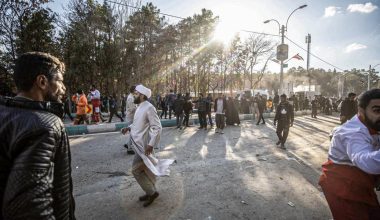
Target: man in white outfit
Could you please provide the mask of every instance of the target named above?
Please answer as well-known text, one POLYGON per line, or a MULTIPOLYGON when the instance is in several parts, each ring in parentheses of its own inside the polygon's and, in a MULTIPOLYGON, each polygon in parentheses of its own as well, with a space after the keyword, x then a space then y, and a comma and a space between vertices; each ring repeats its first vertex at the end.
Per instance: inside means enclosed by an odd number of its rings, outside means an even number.
MULTIPOLYGON (((130 88, 130 92, 127 98, 126 103, 126 123, 128 127, 133 123, 133 120, 135 112, 137 107, 135 103, 134 102, 134 98, 133 94, 136 88, 136 86, 131 86, 130 88)), ((124 145, 125 148, 127 148, 127 153, 130 154, 135 154, 135 153, 131 144, 132 143, 129 135, 127 135, 127 139, 125 144, 124 145)))
POLYGON ((153 155, 153 148, 158 145, 160 139, 162 128, 161 123, 154 106, 147 101, 151 96, 151 90, 139 84, 134 91, 134 103, 138 105, 134 117, 132 125, 122 129, 122 133, 125 134, 130 133, 132 145, 136 153, 132 165, 132 171, 133 175, 140 186, 146 193, 144 196, 139 197, 139 201, 145 201, 143 206, 146 207, 150 205, 159 195, 156 189, 155 182, 156 184, 156 177, 161 176, 169 176, 169 165, 175 161, 171 159, 156 159, 153 155))

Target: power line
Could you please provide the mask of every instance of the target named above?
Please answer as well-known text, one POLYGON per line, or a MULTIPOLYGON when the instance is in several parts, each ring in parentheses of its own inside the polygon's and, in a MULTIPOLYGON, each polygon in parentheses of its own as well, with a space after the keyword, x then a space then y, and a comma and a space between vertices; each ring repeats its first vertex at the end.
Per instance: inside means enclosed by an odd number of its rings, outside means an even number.
POLYGON ((280 35, 271 34, 262 32, 259 32, 247 30, 240 30, 243 32, 253 33, 258 34, 270 36, 273 36, 280 37, 280 35))
MULTIPOLYGON (((105 1, 116 4, 132 8, 136 9, 141 10, 142 8, 130 5, 124 3, 114 2, 116 1, 105 0, 105 1)), ((158 14, 164 15, 170 17, 176 18, 178 19, 185 20, 186 18, 181 17, 177 16, 164 13, 158 12, 158 14)))
MULTIPOLYGON (((324 60, 316 55, 313 55, 315 54, 309 52, 309 54, 310 54, 314 57, 323 62, 339 70, 344 71, 344 69, 338 67, 324 60)), ((287 37, 286 35, 285 38, 286 38, 292 43, 301 49, 307 52, 308 51, 301 46, 287 37)))
MULTIPOLYGON (((116 4, 132 8, 140 10, 142 9, 139 7, 134 6, 123 3, 115 2, 116 1, 105 0, 105 1, 116 4)), ((280 35, 271 34, 267 33, 253 31, 247 30, 240 30, 243 32, 253 33, 258 34, 270 36, 274 36, 279 37, 280 35)), ((186 18, 178 16, 165 13, 158 12, 158 14, 164 15, 170 17, 176 18, 178 19, 185 20, 186 18)))

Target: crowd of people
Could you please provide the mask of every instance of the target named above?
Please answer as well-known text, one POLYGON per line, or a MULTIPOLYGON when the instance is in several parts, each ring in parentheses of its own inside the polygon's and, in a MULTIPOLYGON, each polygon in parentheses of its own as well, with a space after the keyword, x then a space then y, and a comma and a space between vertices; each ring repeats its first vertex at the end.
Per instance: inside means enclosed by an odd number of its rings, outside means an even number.
MULTIPOLYGON (((45 53, 37 52, 28 52, 17 58, 13 77, 19 93, 14 97, 0 97, 0 165, 0 219, 75 219, 75 206, 71 173, 71 157, 69 141, 61 118, 67 110, 64 106, 66 88, 63 82, 65 67, 57 58, 45 53)), ((323 164, 319 182, 329 206, 334 219, 380 219, 380 206, 374 189, 380 185, 380 89, 373 89, 363 93, 357 98, 355 93, 350 93, 347 98, 338 104, 341 111, 340 118, 342 125, 335 129, 332 136, 327 162, 323 164)), ((125 144, 135 152, 132 167, 132 174, 145 193, 139 200, 144 202, 142 206, 147 207, 159 196, 156 186, 156 178, 169 175, 169 166, 175 161, 171 159, 159 159, 154 156, 154 149, 161 139, 162 127, 156 106, 151 103, 152 91, 143 85, 130 87, 130 93, 124 102, 127 125, 122 130, 122 134, 130 136, 125 144)), ((223 134, 225 118, 233 124, 240 123, 236 117, 242 109, 255 112, 257 124, 265 122, 263 117, 265 97, 258 94, 253 97, 242 98, 237 105, 236 99, 226 99, 221 92, 215 99, 209 94, 206 98, 201 93, 197 99, 191 99, 189 93, 184 96, 170 91, 163 99, 170 117, 173 112, 177 120, 177 127, 188 126, 188 119, 194 105, 197 109, 201 129, 207 128, 207 116, 212 127, 211 113, 212 105, 215 113, 216 132, 223 134)), ((273 98, 273 107, 275 114, 274 123, 277 127, 278 145, 283 148, 291 126, 293 126, 294 114, 305 103, 283 94, 273 98)), ((100 92, 93 85, 88 95, 81 89, 71 99, 76 106, 76 125, 88 121, 86 105, 90 99, 93 106, 92 120, 96 122, 102 120, 100 92)), ((325 113, 329 113, 331 99, 316 97, 310 102, 314 118, 318 113, 318 108, 325 113)), ((112 95, 109 102, 110 112, 118 116, 116 96, 112 95)))

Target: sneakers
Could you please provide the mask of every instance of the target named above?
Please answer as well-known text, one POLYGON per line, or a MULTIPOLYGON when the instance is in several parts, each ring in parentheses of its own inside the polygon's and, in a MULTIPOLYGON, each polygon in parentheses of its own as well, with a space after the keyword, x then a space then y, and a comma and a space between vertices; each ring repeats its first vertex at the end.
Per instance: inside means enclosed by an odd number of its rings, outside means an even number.
POLYGON ((150 196, 148 195, 143 196, 139 198, 140 201, 144 201, 146 202, 142 205, 145 207, 147 207, 152 204, 155 199, 160 195, 158 194, 160 193, 156 192, 154 194, 150 196), (144 200, 141 200, 142 199, 144 200))
POLYGON ((216 128, 215 131, 215 133, 219 133, 219 128, 216 128))
POLYGON ((222 129, 221 128, 219 133, 221 134, 225 134, 224 133, 222 129))

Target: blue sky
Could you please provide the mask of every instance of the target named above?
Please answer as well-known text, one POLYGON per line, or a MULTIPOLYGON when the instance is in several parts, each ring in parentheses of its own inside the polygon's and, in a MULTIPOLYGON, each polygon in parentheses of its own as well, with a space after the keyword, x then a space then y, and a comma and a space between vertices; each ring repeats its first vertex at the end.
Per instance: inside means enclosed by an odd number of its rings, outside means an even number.
MULTIPOLYGON (((228 36, 232 33, 243 29, 274 34, 278 34, 278 25, 274 22, 263 24, 263 20, 276 19, 282 24, 286 24, 286 19, 293 10, 303 4, 308 4, 306 8, 296 11, 289 19, 287 37, 306 49, 305 37, 309 32, 312 38, 311 43, 311 53, 344 70, 353 68, 368 69, 370 64, 375 65, 380 63, 380 0, 365 1, 343 0, 231 0, 156 0, 148 1, 142 0, 142 5, 150 1, 159 8, 161 12, 183 17, 191 16, 196 13, 200 13, 202 8, 210 9, 220 17, 222 35, 228 36)), ((289 67, 302 66, 306 69, 306 52, 285 39, 285 43, 289 44, 289 57, 299 53, 305 60, 301 61, 293 59, 289 61, 289 67)), ((310 67, 318 68, 333 69, 333 67, 311 56, 310 67)), ((49 5, 55 11, 62 14, 62 7, 68 4, 69 0, 57 0, 49 5)), ((278 64, 271 62, 268 69, 277 73, 279 69, 278 64)), ((280 41, 279 37, 272 37, 276 41, 280 41)), ((175 19, 169 20, 174 23, 178 21, 175 19)), ((380 64, 375 69, 380 71, 380 64)), ((243 38, 246 33, 240 32, 243 38)))

